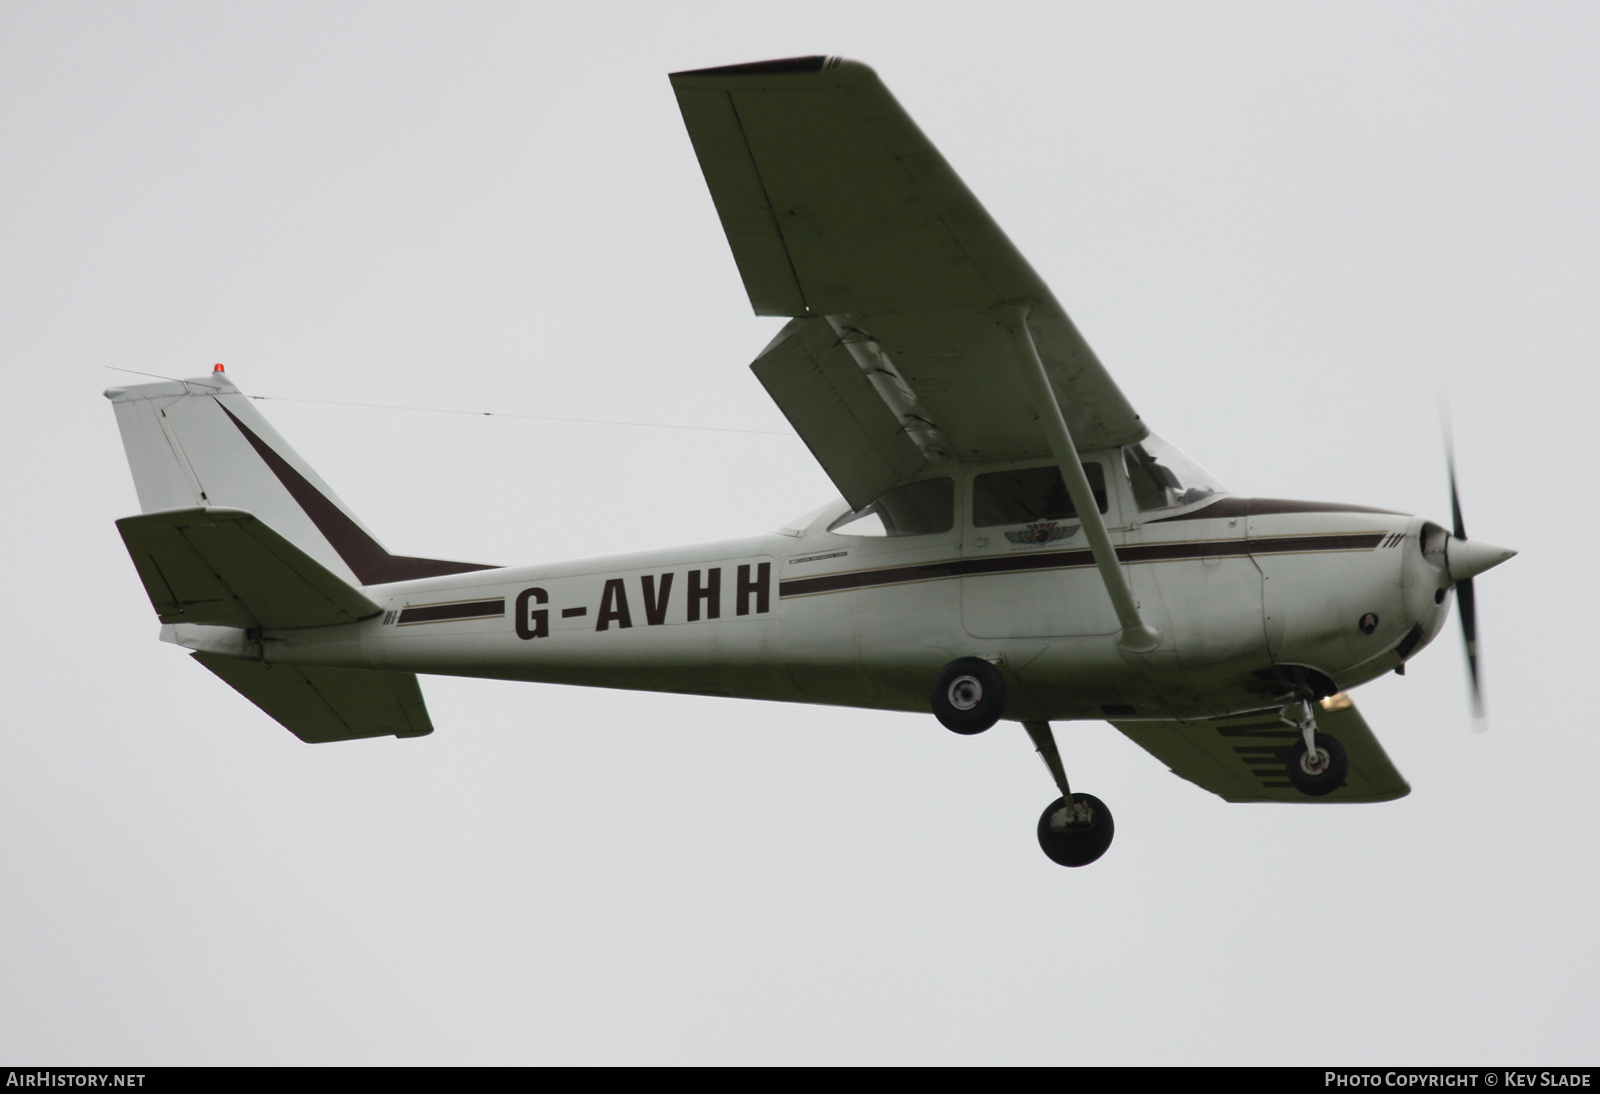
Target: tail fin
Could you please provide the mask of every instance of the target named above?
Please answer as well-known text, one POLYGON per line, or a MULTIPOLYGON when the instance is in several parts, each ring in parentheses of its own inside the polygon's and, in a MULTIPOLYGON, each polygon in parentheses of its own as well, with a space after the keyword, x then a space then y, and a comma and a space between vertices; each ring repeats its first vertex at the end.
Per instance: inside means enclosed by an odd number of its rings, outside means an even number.
POLYGON ((105 394, 112 402, 143 512, 201 508, 227 508, 247 511, 341 579, 360 586, 489 569, 486 565, 393 555, 389 553, 220 370, 207 377, 109 389, 105 394))

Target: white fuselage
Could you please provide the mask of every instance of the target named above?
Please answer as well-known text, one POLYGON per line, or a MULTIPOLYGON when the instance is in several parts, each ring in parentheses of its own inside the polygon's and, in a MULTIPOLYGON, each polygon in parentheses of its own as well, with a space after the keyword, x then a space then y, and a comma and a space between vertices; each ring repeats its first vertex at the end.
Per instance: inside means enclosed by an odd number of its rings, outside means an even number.
MULTIPOLYGON (((1345 690, 1396 668, 1438 633, 1447 607, 1449 580, 1421 542, 1438 528, 1412 516, 1352 507, 1212 497, 1190 507, 1139 513, 1113 458, 1086 453, 1104 464, 1112 489, 1105 518, 1141 612, 1162 638, 1152 653, 1129 653, 1117 647, 1118 623, 1081 531, 1067 521, 1054 541, 1016 543, 1015 529, 975 527, 970 515, 970 477, 997 465, 974 465, 957 472, 957 515, 951 532, 896 537, 843 535, 826 530, 848 507, 840 500, 800 528, 744 539, 571 562, 497 569, 366 587, 383 613, 358 624, 266 633, 242 652, 273 661, 919 711, 927 711, 930 682, 943 664, 966 655, 994 660, 1012 682, 1007 718, 1192 718, 1260 708, 1287 696, 1307 674, 1345 690)), ((184 625, 176 635, 183 645, 235 653, 241 637, 184 625)))

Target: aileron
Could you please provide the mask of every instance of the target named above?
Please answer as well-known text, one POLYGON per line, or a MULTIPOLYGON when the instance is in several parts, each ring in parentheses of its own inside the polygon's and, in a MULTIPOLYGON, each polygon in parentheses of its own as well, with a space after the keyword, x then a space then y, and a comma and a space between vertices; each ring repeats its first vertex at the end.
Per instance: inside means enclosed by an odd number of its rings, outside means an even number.
POLYGON ((756 315, 795 316, 807 314, 807 306, 776 221, 776 215, 763 186, 729 94, 724 90, 683 88, 676 93, 698 158, 756 315))

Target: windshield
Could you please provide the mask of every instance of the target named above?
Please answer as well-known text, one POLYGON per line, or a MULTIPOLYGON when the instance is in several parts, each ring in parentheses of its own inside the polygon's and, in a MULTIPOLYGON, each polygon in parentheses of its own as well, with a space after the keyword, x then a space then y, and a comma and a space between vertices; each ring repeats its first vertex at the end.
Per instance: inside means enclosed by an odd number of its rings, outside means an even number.
POLYGON ((1226 492, 1220 484, 1178 449, 1155 434, 1151 434, 1142 443, 1125 446, 1123 450, 1125 464, 1139 510, 1146 511, 1189 505, 1216 494, 1226 492))

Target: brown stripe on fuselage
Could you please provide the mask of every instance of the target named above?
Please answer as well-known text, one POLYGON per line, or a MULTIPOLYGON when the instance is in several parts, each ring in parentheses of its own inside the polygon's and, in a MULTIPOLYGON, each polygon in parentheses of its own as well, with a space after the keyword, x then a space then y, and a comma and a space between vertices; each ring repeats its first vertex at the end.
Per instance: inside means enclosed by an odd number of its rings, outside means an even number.
POLYGON ((975 575, 1094 565, 1092 553, 1087 550, 970 559, 954 559, 924 564, 830 574, 779 581, 779 596, 783 597, 975 575))
POLYGON ((217 399, 217 404, 243 435, 363 585, 370 585, 499 568, 491 565, 392 555, 280 455, 236 417, 217 399))
POLYGON ((397 620, 397 625, 402 625, 504 616, 505 612, 505 599, 433 604, 403 608, 397 620))
POLYGON ((1363 534, 1339 534, 1268 537, 1248 540, 1250 554, 1256 555, 1294 553, 1308 553, 1375 549, 1387 534, 1382 532, 1363 534))
MULTIPOLYGON (((930 563, 822 575, 779 581, 779 595, 783 598, 968 576, 980 576, 1050 569, 1082 568, 1095 565, 1091 550, 1059 551, 964 559, 953 559, 930 563)), ((1234 556, 1367 550, 1375 549, 1388 533, 1378 532, 1272 537, 1252 540, 1236 539, 1132 545, 1116 548, 1118 562, 1134 564, 1234 556)))
POLYGON ((1242 538, 1220 540, 1146 544, 1125 546, 1116 549, 1118 560, 1125 563, 1133 563, 1167 561, 1214 557, 1244 556, 1250 553, 1249 542, 1242 538))

